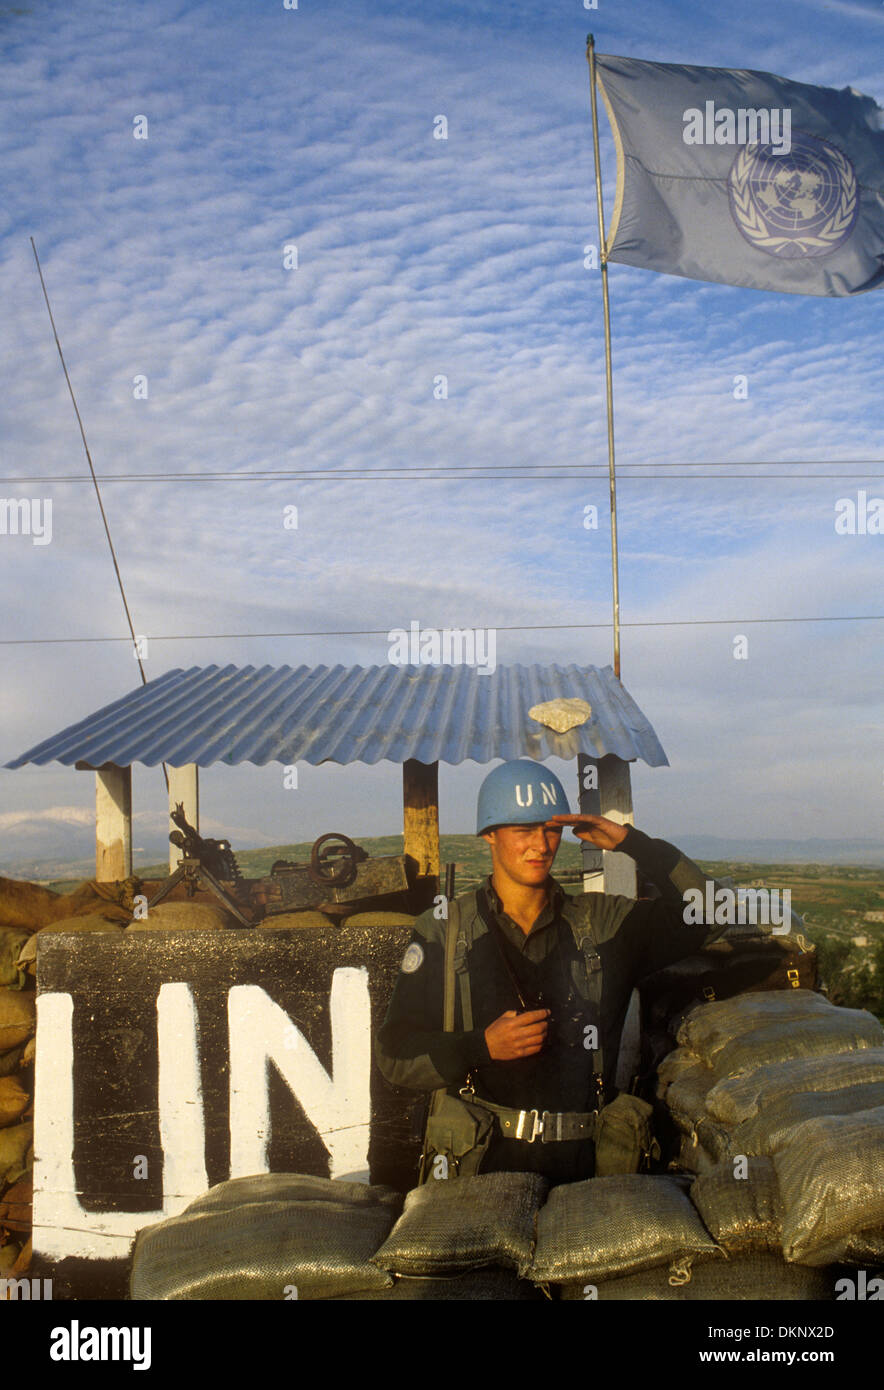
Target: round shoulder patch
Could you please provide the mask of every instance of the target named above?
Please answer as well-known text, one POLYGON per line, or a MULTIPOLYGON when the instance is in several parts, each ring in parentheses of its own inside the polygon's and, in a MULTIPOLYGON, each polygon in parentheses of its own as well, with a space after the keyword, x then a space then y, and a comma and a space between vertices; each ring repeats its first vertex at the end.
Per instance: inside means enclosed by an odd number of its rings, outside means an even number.
POLYGON ((419 969, 424 959, 424 952, 422 946, 417 942, 412 942, 408 947, 404 955, 401 965, 401 970, 405 973, 413 973, 419 969))

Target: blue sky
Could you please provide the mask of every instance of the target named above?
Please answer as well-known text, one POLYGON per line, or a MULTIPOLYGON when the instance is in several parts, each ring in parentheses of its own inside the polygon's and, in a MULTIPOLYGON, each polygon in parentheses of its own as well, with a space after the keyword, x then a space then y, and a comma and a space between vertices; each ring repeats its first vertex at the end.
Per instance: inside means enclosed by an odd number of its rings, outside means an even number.
MULTIPOLYGON (((104 483, 104 499, 137 629, 150 637, 147 675, 194 664, 385 663, 385 637, 211 638, 211 634, 459 626, 535 629, 499 632, 497 662, 610 662, 610 631, 557 626, 609 622, 610 598, 602 321, 598 274, 583 268, 583 246, 597 240, 584 35, 592 28, 600 51, 660 61, 758 68, 820 86, 854 86, 884 104, 884 7, 875 3, 613 4, 419 4, 115 3, 87 0, 0 9, 0 134, 4 187, 0 226, 3 478, 2 496, 53 498, 53 543, 1 536, 3 761, 135 686, 139 674, 125 642, 42 642, 42 638, 125 637, 126 628, 91 484, 37 479, 87 471, 27 238, 35 238, 97 472, 144 479, 104 483), (497 479, 185 481, 200 472, 476 466, 500 469, 497 479), (585 504, 599 506, 600 530, 583 530, 585 504), (284 506, 299 507, 298 531, 283 529, 284 506), (448 140, 432 138, 437 114, 448 118, 448 140), (298 269, 283 268, 285 246, 298 246, 298 269), (433 397, 437 375, 448 376, 448 400, 433 397), (147 116, 147 140, 132 136, 136 117, 147 116), (135 399, 134 378, 144 375, 148 399, 135 399)), ((672 767, 633 769, 637 823, 654 834, 863 837, 881 833, 881 623, 836 621, 743 626, 753 618, 881 614, 884 537, 835 535, 834 500, 862 488, 881 496, 882 291, 843 301, 762 293, 611 266, 623 623, 734 619, 733 624, 624 627, 622 679, 656 728, 672 767), (761 479, 751 462, 796 462, 793 478, 761 479), (749 634, 749 660, 733 660, 733 637, 749 634), (748 399, 733 399, 737 373, 748 376, 748 399)), ((387 766, 304 769, 298 793, 283 792, 281 768, 211 768, 202 774, 204 824, 223 825, 241 845, 309 838, 332 826, 359 835, 399 828, 400 772, 387 766)), ((86 814, 94 796, 90 776, 54 766, 0 774, 0 825, 19 812, 86 814)), ((442 829, 469 829, 480 767, 442 768, 442 829)), ((136 774, 136 810, 159 813, 165 801, 159 770, 136 774)), ((614 150, 602 117, 607 211, 613 202, 614 150)))

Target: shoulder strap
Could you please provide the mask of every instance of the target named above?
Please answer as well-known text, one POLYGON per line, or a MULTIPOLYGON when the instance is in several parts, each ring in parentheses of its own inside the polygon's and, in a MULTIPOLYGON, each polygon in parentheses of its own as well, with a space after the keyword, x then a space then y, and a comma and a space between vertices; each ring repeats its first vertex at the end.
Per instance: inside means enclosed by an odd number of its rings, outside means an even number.
MULTIPOLYGON (((594 1008, 597 1028, 601 1029, 601 1006, 603 975, 602 961, 598 952, 592 923, 589 902, 581 903, 579 898, 575 904, 577 921, 567 918, 580 957, 586 996, 594 1008)), ((600 1085, 604 1070, 604 1055, 599 1031, 598 1046, 591 1050, 593 1071, 600 1085)))
POLYGON ((448 914, 445 941, 445 967, 443 1009, 443 1027, 446 1032, 454 1032, 455 1004, 455 987, 459 988, 464 1032, 471 1032, 473 1027, 469 975, 466 966, 466 951, 469 944, 461 930, 462 918, 460 904, 455 900, 448 902, 448 914))

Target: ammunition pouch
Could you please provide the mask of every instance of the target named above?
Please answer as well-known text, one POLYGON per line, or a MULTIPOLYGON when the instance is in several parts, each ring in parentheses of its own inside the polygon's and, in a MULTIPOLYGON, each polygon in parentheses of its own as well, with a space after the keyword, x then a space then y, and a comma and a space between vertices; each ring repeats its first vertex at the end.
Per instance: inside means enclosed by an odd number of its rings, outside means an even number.
POLYGON ((651 1160, 660 1156, 660 1148, 653 1136, 651 1125, 652 1106, 637 1096, 623 1092, 600 1111, 596 1136, 595 1176, 603 1176, 636 1173, 649 1168, 651 1160))
POLYGON ((446 1178, 477 1175, 491 1140, 494 1116, 442 1091, 435 1096, 427 1124, 424 1156, 420 1181, 425 1182, 435 1175, 433 1171, 435 1157, 445 1157, 446 1178))

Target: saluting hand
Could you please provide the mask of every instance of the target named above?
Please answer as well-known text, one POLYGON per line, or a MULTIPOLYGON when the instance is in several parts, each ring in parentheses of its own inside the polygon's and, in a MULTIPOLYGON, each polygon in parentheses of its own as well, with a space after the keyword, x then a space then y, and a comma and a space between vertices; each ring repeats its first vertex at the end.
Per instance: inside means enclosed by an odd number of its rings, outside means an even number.
POLYGON ((547 1008, 518 1014, 514 1011, 507 1011, 485 1029, 484 1034, 491 1059, 507 1061, 535 1055, 542 1050, 548 1030, 547 1020, 551 1014, 547 1008))
POLYGON ((560 814, 551 817, 548 824, 560 826, 570 825, 579 839, 589 841, 597 847, 609 851, 617 848, 626 836, 628 827, 622 826, 607 818, 585 814, 573 815, 560 814))

